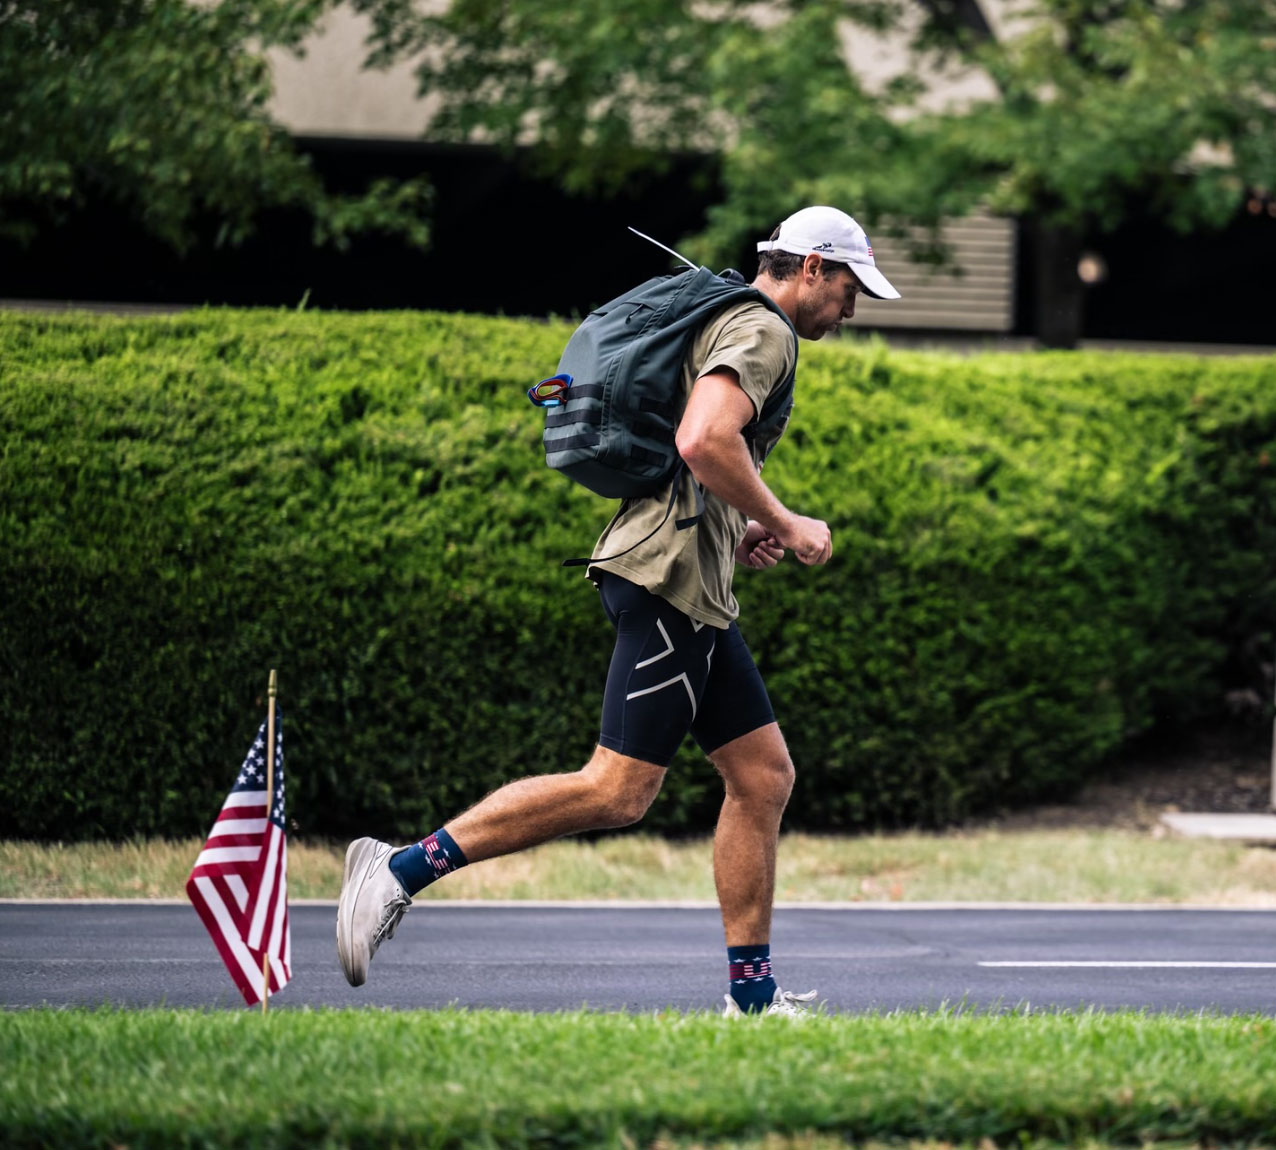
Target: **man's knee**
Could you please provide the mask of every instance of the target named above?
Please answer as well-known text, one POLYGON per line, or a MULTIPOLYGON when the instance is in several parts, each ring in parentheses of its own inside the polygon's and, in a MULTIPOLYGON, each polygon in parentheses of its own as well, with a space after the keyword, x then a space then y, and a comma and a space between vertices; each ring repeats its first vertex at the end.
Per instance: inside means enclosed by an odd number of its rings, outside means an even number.
POLYGON ((666 773, 664 768, 614 752, 598 746, 592 759, 580 773, 588 783, 595 800, 597 829, 613 828, 631 825, 641 820, 659 792, 666 773))
POLYGON ((795 780, 795 766, 785 749, 776 754, 758 761, 748 775, 743 789, 758 801, 767 803, 783 808, 787 803, 792 791, 795 780))
POLYGON ((778 728, 775 724, 741 737, 709 756, 723 778, 729 798, 755 805, 772 806, 781 809, 787 804, 795 781, 795 767, 778 728))

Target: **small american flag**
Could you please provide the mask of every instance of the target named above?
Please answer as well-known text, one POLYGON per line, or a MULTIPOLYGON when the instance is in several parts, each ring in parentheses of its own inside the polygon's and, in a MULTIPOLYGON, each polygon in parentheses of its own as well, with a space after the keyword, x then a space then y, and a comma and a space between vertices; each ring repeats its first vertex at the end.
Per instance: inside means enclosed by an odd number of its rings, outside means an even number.
POLYGON ((284 811, 282 720, 276 717, 273 796, 267 813, 267 758, 268 726, 264 721, 186 883, 186 891, 217 948, 231 976, 250 1007, 261 1002, 264 994, 263 961, 269 955, 269 993, 280 991, 291 979, 291 946, 287 896, 287 856, 284 811))

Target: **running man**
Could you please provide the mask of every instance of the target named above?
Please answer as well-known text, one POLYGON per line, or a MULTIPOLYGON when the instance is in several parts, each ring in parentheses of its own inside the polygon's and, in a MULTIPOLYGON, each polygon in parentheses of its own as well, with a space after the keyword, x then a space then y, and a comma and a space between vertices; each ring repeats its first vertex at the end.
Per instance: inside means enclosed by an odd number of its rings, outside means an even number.
MULTIPOLYGON (((348 847, 338 912, 337 947, 343 971, 353 987, 365 983, 371 958, 395 930, 417 892, 462 866, 511 853, 572 833, 627 826, 641 819, 660 790, 675 750, 690 731, 723 779, 725 793, 714 839, 713 866, 727 949, 728 973, 725 1014, 800 1014, 816 992, 800 995, 778 988, 771 969, 770 938, 778 833, 795 772, 759 671, 736 623, 738 604, 732 592, 733 567, 770 568, 789 550, 805 565, 823 565, 833 554, 829 525, 785 507, 761 478, 761 463, 782 433, 748 439, 741 433, 796 364, 790 324, 757 300, 729 305, 712 316, 694 339, 683 366, 686 405, 676 435, 677 448, 704 494, 704 513, 697 526, 679 532, 674 522, 692 513, 696 493, 687 482, 673 514, 641 544, 665 514, 669 493, 624 503, 597 543, 589 570, 617 636, 604 693, 599 741, 589 762, 576 772, 528 777, 505 785, 416 844, 398 847, 364 837, 348 847)), ((865 232, 850 216, 829 206, 798 210, 759 245, 759 270, 753 285, 776 303, 801 338, 818 340, 852 317, 859 292, 884 300, 900 296, 876 266, 865 232)))

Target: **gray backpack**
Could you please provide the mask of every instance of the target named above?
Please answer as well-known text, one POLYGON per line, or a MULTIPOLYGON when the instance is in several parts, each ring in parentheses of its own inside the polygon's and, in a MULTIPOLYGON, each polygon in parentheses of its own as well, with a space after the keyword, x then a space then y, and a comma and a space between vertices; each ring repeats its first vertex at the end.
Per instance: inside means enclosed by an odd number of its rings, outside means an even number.
MULTIPOLYGON (((547 465, 605 498, 645 499, 673 481, 665 518, 672 512, 683 464, 675 446, 683 362, 695 335, 714 314, 729 305, 752 300, 763 304, 784 318, 792 332, 792 322, 766 294, 749 286, 735 270, 717 274, 684 260, 689 270, 649 280, 590 313, 569 339, 558 364, 558 373, 528 390, 529 400, 547 410, 543 441, 547 465)), ((793 403, 794 375, 792 371, 771 394, 756 418, 742 430, 747 437, 784 425, 793 403)), ((699 497, 696 515, 676 522, 679 530, 693 525, 699 519, 699 497)), ((578 565, 589 560, 569 560, 566 565, 578 565)))

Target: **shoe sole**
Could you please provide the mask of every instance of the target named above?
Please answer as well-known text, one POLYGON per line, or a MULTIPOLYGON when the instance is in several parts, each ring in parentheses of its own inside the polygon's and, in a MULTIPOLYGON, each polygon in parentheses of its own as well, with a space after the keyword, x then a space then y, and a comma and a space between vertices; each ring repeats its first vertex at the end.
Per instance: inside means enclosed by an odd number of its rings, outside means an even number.
POLYGON ((366 983, 368 960, 357 964, 352 945, 352 922, 359 895, 379 862, 378 841, 370 838, 362 838, 351 843, 346 853, 342 886, 339 900, 336 931, 338 956, 345 976, 352 987, 357 987, 366 983))

